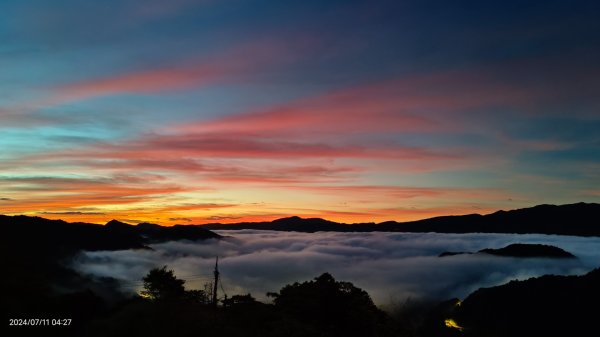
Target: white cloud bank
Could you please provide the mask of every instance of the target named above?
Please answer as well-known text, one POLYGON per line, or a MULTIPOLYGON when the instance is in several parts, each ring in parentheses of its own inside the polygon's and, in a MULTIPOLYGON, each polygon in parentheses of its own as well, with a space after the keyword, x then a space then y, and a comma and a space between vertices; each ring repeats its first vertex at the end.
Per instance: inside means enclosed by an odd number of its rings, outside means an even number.
POLYGON ((383 305, 408 298, 428 297, 433 299, 462 298, 480 287, 498 285, 513 279, 524 279, 545 274, 581 274, 600 266, 600 238, 590 238, 544 235, 408 233, 338 233, 334 232, 304 233, 243 230, 219 232, 232 237, 220 241, 214 240, 198 242, 176 241, 153 245, 153 251, 138 250, 87 252, 74 261, 75 267, 86 274, 114 277, 123 281, 123 288, 134 290, 141 288, 141 278, 153 267, 167 265, 180 277, 187 280, 185 287, 201 289, 203 283, 210 280, 216 254, 220 257, 220 269, 225 291, 230 295, 250 292, 261 300, 267 291, 277 291, 286 284, 310 279, 327 271, 337 279, 351 282, 369 292, 377 304, 383 305), (475 251, 485 248, 500 248, 512 243, 537 243, 554 245, 574 253, 579 259, 523 259, 476 255, 462 255, 439 258, 438 254, 445 251, 475 251))

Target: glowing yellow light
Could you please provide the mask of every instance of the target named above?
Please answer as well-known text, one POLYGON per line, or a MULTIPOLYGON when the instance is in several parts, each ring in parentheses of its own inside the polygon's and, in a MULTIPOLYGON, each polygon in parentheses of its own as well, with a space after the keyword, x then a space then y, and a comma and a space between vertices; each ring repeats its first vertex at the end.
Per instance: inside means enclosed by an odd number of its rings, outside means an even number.
POLYGON ((452 319, 446 319, 445 322, 446 327, 457 329, 460 331, 463 331, 464 328, 460 326, 452 319))
POLYGON ((143 298, 149 299, 153 298, 148 294, 145 294, 141 292, 139 292, 138 295, 143 298))

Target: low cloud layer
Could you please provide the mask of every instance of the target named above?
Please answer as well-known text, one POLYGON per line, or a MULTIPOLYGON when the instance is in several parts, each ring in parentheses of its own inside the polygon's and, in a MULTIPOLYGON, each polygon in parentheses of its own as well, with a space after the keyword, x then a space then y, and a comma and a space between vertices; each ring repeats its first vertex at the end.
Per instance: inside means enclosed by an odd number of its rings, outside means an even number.
POLYGON ((307 280, 328 271, 339 280, 350 281, 369 292, 375 301, 381 305, 412 298, 446 299, 452 297, 463 298, 478 288, 501 284, 513 279, 524 279, 545 274, 580 274, 600 266, 600 238, 588 238, 546 235, 476 234, 394 233, 296 233, 244 230, 220 232, 228 239, 199 242, 176 241, 153 245, 153 252, 140 250, 87 252, 78 257, 74 263, 76 268, 84 273, 96 276, 109 276, 122 280, 123 289, 134 291, 141 289, 141 278, 153 267, 167 265, 174 270, 177 276, 186 280, 186 287, 201 289, 204 283, 210 280, 216 256, 220 256, 220 268, 224 289, 228 295, 251 292, 256 298, 263 299, 267 291, 277 291, 285 284, 307 280), (551 244, 572 252, 579 259, 521 259, 480 255, 462 255, 439 258, 438 254, 445 251, 475 251, 485 248, 499 248, 516 242, 551 244))

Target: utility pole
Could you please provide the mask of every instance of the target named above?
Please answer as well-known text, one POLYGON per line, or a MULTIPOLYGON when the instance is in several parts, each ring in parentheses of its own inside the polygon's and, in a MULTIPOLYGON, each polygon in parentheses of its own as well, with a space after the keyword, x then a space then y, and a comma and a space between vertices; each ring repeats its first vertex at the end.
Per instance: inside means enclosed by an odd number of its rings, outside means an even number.
POLYGON ((213 293, 212 294, 212 304, 215 309, 217 306, 217 290, 219 278, 218 263, 218 255, 216 258, 214 273, 213 293))

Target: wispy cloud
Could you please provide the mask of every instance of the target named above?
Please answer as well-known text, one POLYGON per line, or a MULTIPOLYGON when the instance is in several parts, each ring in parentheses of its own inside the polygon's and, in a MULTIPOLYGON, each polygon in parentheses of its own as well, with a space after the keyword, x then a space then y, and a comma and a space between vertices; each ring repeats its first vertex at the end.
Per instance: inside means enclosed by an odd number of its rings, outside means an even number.
POLYGON ((88 76, 83 79, 50 85, 39 89, 37 97, 12 106, 0 106, 0 122, 20 125, 27 124, 56 124, 61 122, 61 118, 37 113, 38 111, 97 97, 138 94, 145 95, 152 95, 190 89, 196 89, 217 84, 242 82, 263 69, 273 69, 297 60, 299 56, 290 50, 291 42, 275 38, 263 38, 238 43, 219 50, 190 56, 179 60, 171 60, 170 63, 149 65, 140 69, 123 69, 104 76, 88 76))
POLYGON ((176 217, 174 218, 169 218, 170 221, 179 221, 190 222, 194 220, 190 218, 180 217, 176 217))
POLYGON ((72 211, 65 211, 63 212, 40 212, 37 214, 46 215, 106 215, 106 213, 98 212, 92 212, 72 211))
POLYGON ((501 106, 528 106, 541 97, 542 93, 530 88, 523 88, 511 83, 505 83, 493 80, 493 76, 473 73, 469 71, 457 72, 428 73, 366 83, 260 110, 251 111, 209 121, 190 122, 167 128, 171 132, 219 134, 223 133, 246 134, 293 135, 298 134, 323 136, 329 134, 338 135, 403 132, 408 133, 451 132, 462 132, 464 125, 460 124, 465 109, 501 106))
POLYGON ((0 177, 0 184, 3 190, 19 193, 28 193, 30 197, 14 200, 6 210, 10 213, 29 212, 33 210, 40 212, 54 212, 58 209, 82 207, 130 204, 155 199, 159 197, 185 191, 185 188, 171 184, 159 182, 155 184, 148 184, 148 177, 142 182, 142 178, 126 176, 96 179, 79 177, 75 178, 53 177, 5 177, 0 177))

